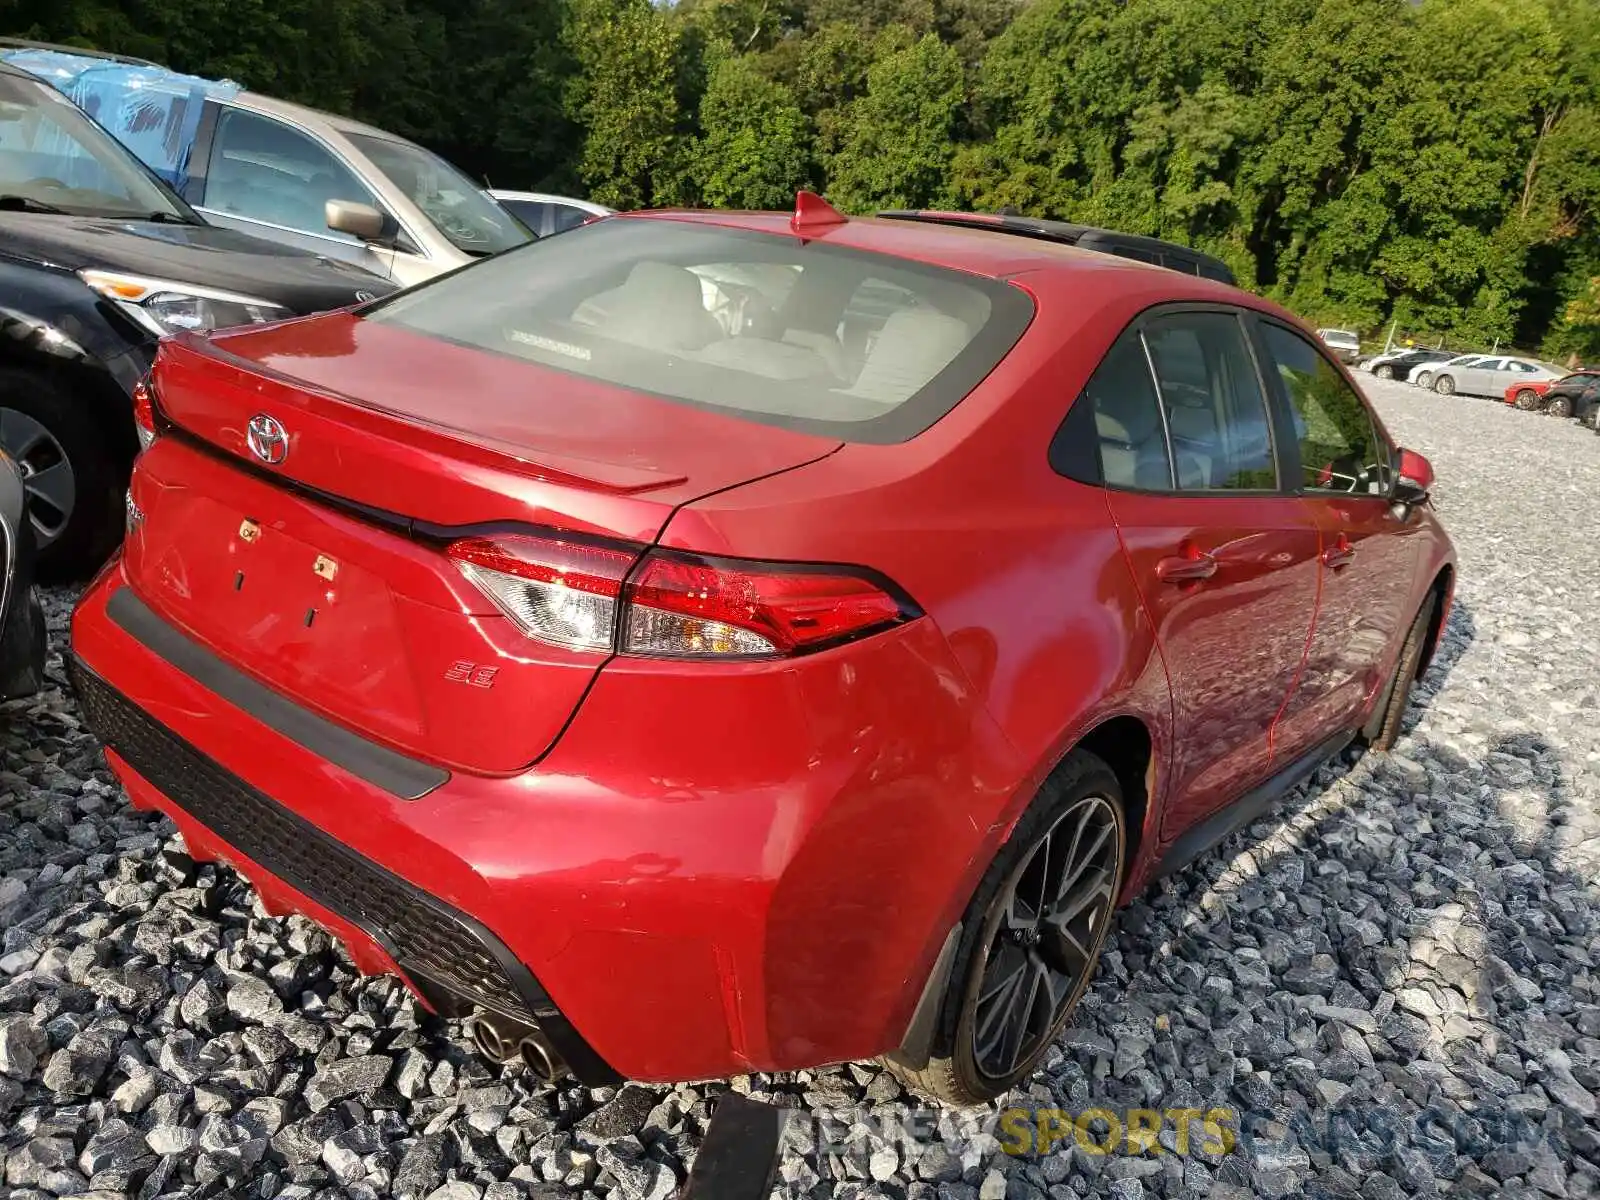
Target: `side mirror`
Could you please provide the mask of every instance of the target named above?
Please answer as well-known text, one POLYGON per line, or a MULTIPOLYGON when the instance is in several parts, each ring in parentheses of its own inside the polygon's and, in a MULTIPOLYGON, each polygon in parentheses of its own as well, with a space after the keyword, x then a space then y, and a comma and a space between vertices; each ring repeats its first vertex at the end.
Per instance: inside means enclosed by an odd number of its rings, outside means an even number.
POLYGON ((1401 448, 1399 459, 1399 465, 1394 486, 1394 501, 1409 506, 1420 504, 1426 501, 1434 480, 1433 468, 1427 458, 1415 451, 1401 448))
POLYGON ((384 237, 387 222, 384 214, 373 206, 359 202, 334 199, 325 203, 325 223, 330 229, 349 234, 364 241, 377 241, 384 237))

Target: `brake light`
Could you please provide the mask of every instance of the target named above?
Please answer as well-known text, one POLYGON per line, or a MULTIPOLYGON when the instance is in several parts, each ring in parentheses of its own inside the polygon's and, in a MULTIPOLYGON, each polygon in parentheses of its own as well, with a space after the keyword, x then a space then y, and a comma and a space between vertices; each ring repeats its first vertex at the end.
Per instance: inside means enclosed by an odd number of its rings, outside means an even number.
POLYGON ((696 658, 782 657, 803 653, 889 628, 917 615, 911 605, 869 576, 844 569, 749 563, 550 536, 516 534, 462 539, 446 551, 459 570, 528 637, 565 648, 653 657, 696 658), (641 552, 644 561, 629 575, 641 552))
POLYGON ((135 384, 132 393, 133 416, 138 439, 141 450, 147 450, 159 434, 156 421, 156 409, 153 388, 146 379, 135 384))

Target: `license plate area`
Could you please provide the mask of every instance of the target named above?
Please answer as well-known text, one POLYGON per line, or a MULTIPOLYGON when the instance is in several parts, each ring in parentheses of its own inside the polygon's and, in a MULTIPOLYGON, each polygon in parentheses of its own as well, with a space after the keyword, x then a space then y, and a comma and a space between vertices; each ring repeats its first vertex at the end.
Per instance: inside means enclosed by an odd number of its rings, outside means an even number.
POLYGON ((416 728, 420 717, 415 691, 402 651, 404 644, 393 595, 383 578, 285 529, 282 522, 261 521, 201 494, 165 495, 174 509, 142 530, 145 580, 161 589, 151 600, 200 640, 247 671, 327 710, 381 712, 399 728, 416 728))

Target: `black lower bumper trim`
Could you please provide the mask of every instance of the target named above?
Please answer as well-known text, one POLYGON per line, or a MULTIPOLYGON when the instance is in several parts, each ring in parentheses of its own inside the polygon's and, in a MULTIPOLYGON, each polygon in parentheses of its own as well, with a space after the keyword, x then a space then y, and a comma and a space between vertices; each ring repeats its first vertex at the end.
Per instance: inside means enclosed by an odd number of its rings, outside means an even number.
POLYGON ((439 992, 539 1027, 579 1080, 587 1084, 616 1083, 621 1077, 577 1033, 524 964, 480 922, 383 868, 261 792, 145 713, 74 655, 68 666, 86 720, 97 736, 170 801, 224 842, 294 889, 371 936, 432 1003, 439 992))

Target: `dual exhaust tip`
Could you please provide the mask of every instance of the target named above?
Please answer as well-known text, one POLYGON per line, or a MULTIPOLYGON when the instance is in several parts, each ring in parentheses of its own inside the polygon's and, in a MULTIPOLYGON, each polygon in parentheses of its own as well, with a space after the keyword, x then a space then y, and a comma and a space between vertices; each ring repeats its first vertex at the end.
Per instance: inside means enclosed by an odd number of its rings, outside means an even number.
POLYGON ((476 1047, 483 1056, 498 1065, 504 1065, 517 1061, 523 1062, 532 1073, 547 1084, 555 1084, 570 1073, 568 1066, 537 1027, 514 1021, 497 1014, 479 1012, 469 1019, 469 1032, 476 1047))

